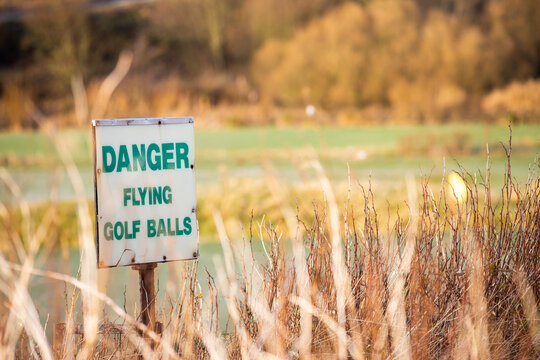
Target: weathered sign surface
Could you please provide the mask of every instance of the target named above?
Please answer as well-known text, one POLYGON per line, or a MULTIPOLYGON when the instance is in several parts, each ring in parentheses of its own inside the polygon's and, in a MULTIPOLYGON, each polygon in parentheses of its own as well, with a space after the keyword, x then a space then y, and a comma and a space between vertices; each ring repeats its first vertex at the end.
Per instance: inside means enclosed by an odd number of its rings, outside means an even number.
POLYGON ((198 233, 196 217, 196 201, 194 163, 194 141, 193 118, 189 117, 175 118, 121 119, 93 120, 94 138, 94 165, 98 262, 100 268, 190 259, 198 258, 198 233))

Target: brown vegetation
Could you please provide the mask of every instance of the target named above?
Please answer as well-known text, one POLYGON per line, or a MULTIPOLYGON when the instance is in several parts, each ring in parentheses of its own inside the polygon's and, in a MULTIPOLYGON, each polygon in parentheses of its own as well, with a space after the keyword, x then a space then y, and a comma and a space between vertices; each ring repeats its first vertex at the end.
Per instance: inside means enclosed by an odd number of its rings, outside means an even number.
POLYGON ((458 13, 435 7, 426 9, 421 7, 414 1, 390 1, 371 1, 365 5, 349 2, 335 8, 296 33, 292 39, 268 42, 255 55, 253 74, 264 97, 279 104, 294 105, 301 103, 312 103, 325 108, 339 108, 345 106, 363 107, 372 103, 393 108, 395 119, 409 121, 416 119, 434 121, 448 118, 471 110, 485 91, 505 84, 515 76, 520 79, 535 76, 536 70, 530 66, 529 60, 539 58, 538 40, 540 36, 538 30, 529 31, 529 24, 539 21, 540 11, 529 1, 520 1, 511 5, 506 2, 491 1, 482 2, 484 11, 470 13, 477 21, 472 21, 458 13), (519 58, 516 49, 523 46, 532 58, 519 58), (523 36, 510 33, 521 20, 523 36), (511 7, 516 18, 510 19, 507 14, 511 7), (514 62, 515 71, 509 71, 510 62, 514 62))
MULTIPOLYGON (((398 0, 347 2, 336 0, 298 1, 213 1, 165 0, 95 11, 96 1, 78 0, 43 2, 35 0, 35 10, 22 19, 0 23, 0 126, 30 126, 33 122, 31 109, 21 105, 31 101, 44 113, 62 124, 78 124, 72 119, 78 105, 73 93, 95 88, 112 69, 123 50, 133 54, 133 63, 126 78, 127 85, 118 89, 118 106, 104 115, 126 117, 158 115, 188 111, 193 115, 207 116, 209 107, 219 124, 300 123, 307 117, 295 115, 291 120, 274 108, 302 108, 311 103, 319 110, 331 111, 329 122, 346 117, 348 123, 376 121, 428 122, 480 117, 490 119, 499 117, 503 107, 524 121, 537 121, 537 103, 521 117, 524 109, 499 103, 497 90, 515 82, 529 84, 540 76, 540 6, 537 0, 446 0, 442 1, 398 0), (225 120, 238 112, 222 115, 230 107, 248 107, 255 104, 264 106, 255 119, 246 114, 239 122, 225 120), (168 105, 178 102, 209 105, 199 113, 199 108, 166 107, 154 98, 164 98, 168 105)), ((536 88, 523 84, 518 92, 527 98, 534 98, 536 88)), ((321 118, 311 117, 309 122, 319 122, 321 118)), ((18 7, 8 1, 7 7, 18 7)))
POLYGON ((487 95, 483 101, 483 106, 486 111, 494 115, 504 115, 509 114, 517 121, 523 120, 526 121, 532 121, 539 118, 540 114, 537 103, 540 104, 540 81, 534 81, 530 80, 525 82, 515 82, 511 84, 503 89, 496 90, 487 95))
MULTIPOLYGON (((216 258, 217 275, 207 274, 208 292, 203 292, 196 278, 197 264, 187 265, 166 286, 166 301, 158 306, 163 329, 161 337, 149 331, 104 294, 96 290, 97 274, 90 251, 93 241, 83 200, 79 201, 80 245, 83 250, 80 279, 35 268, 34 259, 54 216, 54 208, 33 228, 27 204, 20 202, 22 217, 28 227, 21 232, 5 227, 4 235, 14 255, 8 258, 4 252, 0 257, 1 355, 5 359, 34 352, 40 358, 50 358, 51 350, 28 292, 28 281, 33 275, 69 283, 66 301, 68 332, 59 350, 68 358, 77 353, 84 358, 130 357, 140 353, 147 358, 274 358, 338 358, 343 359, 410 358, 532 359, 540 355, 538 314, 540 293, 540 180, 536 166, 525 184, 516 184, 512 177, 508 148, 508 163, 498 202, 494 203, 488 163, 485 179, 462 170, 457 177, 465 181, 463 191, 446 185, 437 196, 424 181, 418 194, 414 180, 408 183, 408 211, 398 210, 394 221, 384 224, 375 205, 372 188, 360 188, 362 201, 348 200, 341 206, 337 203, 332 186, 318 161, 308 163, 326 196, 326 203, 314 207, 314 217, 308 223, 282 200, 279 187, 269 186, 286 220, 284 233, 271 224, 250 227, 244 244, 230 242, 220 212, 216 210, 212 214, 223 247, 223 257, 216 258), (111 309, 125 323, 123 336, 105 330, 97 336, 99 309, 102 305, 111 309), (259 254, 238 252, 238 246, 252 247, 259 239, 263 244, 264 261, 255 261, 259 254), (81 316, 84 321, 85 339, 73 334, 72 322, 81 316), (156 348, 149 347, 137 329, 156 341, 156 348), (228 313, 228 327, 219 327, 219 314, 228 313), (78 303, 79 295, 85 305, 81 315, 78 303)), ((65 161, 76 189, 81 190, 78 178, 68 157, 65 161)), ((8 187, 17 195, 17 188, 5 170, 0 175, 8 187)), ((0 213, 9 226, 9 213, 5 207, 0 213)))

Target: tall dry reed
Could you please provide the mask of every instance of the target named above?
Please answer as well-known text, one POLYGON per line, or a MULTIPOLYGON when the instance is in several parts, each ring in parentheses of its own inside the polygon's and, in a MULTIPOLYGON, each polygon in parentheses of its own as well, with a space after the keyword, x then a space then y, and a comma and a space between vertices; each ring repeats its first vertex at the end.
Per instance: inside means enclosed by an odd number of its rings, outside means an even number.
MULTIPOLYGON (((276 179, 269 179, 268 184, 285 218, 286 232, 274 224, 252 223, 244 240, 249 246, 248 256, 243 256, 229 239, 221 212, 215 210, 213 216, 224 255, 214 257, 217 273, 197 277, 197 263, 175 268, 177 272, 165 286, 165 301, 158 305, 162 333, 152 332, 98 289, 87 203, 79 195, 78 214, 80 221, 81 272, 79 278, 36 268, 34 262, 49 220, 34 225, 20 191, 5 170, 0 171, 0 177, 17 198, 26 226, 23 233, 9 229, 10 211, 4 203, 0 210, 9 251, 0 252, 0 357, 8 359, 20 357, 52 358, 53 354, 65 358, 127 358, 141 356, 145 358, 289 359, 421 359, 428 358, 491 359, 534 359, 540 356, 539 303, 540 295, 540 178, 536 166, 525 184, 517 184, 511 174, 509 145, 504 185, 496 198, 490 185, 489 158, 484 176, 461 169, 459 175, 466 185, 466 195, 458 198, 446 184, 438 194, 433 193, 427 180, 407 179, 408 212, 397 211, 397 220, 384 227, 375 207, 371 185, 350 184, 350 191, 361 191, 364 203, 355 203, 348 198, 343 205, 336 200, 332 185, 318 161, 309 162, 325 196, 326 202, 313 207, 313 220, 308 222, 289 206, 279 191, 282 187, 276 179), (53 350, 29 293, 29 280, 35 276, 66 282, 73 291, 66 307, 67 337, 53 350), (102 306, 110 308, 123 323, 121 333, 112 330, 99 318, 102 306), (76 312, 82 312, 84 339, 77 335, 76 312), (257 241, 262 242, 263 261, 257 261, 252 245, 257 241), (219 325, 220 314, 228 314, 227 326, 219 325), (206 292, 196 279, 206 278, 206 292), (82 294, 82 307, 76 300, 82 294)), ((74 185, 80 192, 80 180, 67 157, 65 161, 74 185)))

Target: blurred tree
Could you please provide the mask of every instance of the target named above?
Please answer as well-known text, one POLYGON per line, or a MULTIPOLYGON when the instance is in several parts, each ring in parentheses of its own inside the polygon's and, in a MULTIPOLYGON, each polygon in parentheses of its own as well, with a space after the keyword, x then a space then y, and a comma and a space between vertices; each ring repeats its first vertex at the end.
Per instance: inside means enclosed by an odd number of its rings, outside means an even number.
POLYGON ((327 107, 355 104, 364 101, 360 96, 360 80, 365 74, 364 70, 369 60, 369 54, 366 50, 370 47, 370 21, 363 7, 350 2, 331 11, 325 16, 312 22, 305 29, 298 31, 291 41, 270 42, 261 48, 255 56, 253 66, 253 76, 260 88, 263 96, 280 104, 291 105, 310 103, 327 107))
MULTIPOLYGON (((363 0, 352 2, 333 0, 266 1, 262 0, 164 0, 95 12, 89 6, 90 0, 34 0, 20 4, 13 0, 7 0, 8 7, 25 9, 29 7, 41 9, 18 25, 0 25, 0 78, 5 92, 8 82, 12 93, 7 100, 17 108, 13 95, 21 91, 33 100, 36 93, 54 100, 53 111, 70 111, 72 93, 83 93, 85 85, 110 72, 122 50, 134 48, 133 83, 152 81, 153 91, 163 94, 171 84, 212 101, 244 101, 248 96, 227 96, 235 93, 236 79, 245 82, 244 89, 251 89, 251 81, 256 83, 264 101, 285 106, 303 106, 310 104, 329 109, 353 107, 391 108, 397 117, 416 120, 448 119, 470 109, 479 109, 484 95, 515 81, 523 82, 540 76, 540 0, 363 0)), ((139 89, 136 96, 132 90, 128 96, 149 97, 145 90, 139 89)))
POLYGON ((200 2, 189 0, 164 0, 150 5, 141 10, 141 15, 146 23, 146 28, 143 36, 147 38, 149 50, 146 52, 147 62, 151 62, 154 66, 165 65, 171 70, 176 69, 187 75, 195 75, 200 73, 212 62, 212 55, 210 51, 209 39, 204 9, 200 2))
POLYGON ((86 0, 55 0, 50 3, 52 10, 31 18, 27 21, 28 31, 26 42, 27 46, 34 49, 37 63, 44 65, 47 70, 65 84, 69 84, 72 76, 76 74, 84 74, 86 70, 89 50, 89 37, 86 11, 84 11, 86 0))
POLYGON ((477 21, 484 15, 485 9, 491 0, 415 0, 419 8, 424 14, 428 14, 431 10, 438 10, 454 16, 461 22, 470 24, 477 21))
POLYGON ((532 0, 519 0, 512 2, 499 0, 466 2, 459 0, 433 2, 386 0, 368 2, 363 5, 347 3, 327 13, 296 33, 292 39, 268 42, 256 53, 252 66, 253 77, 266 100, 285 105, 299 105, 308 101, 327 108, 340 108, 344 106, 391 105, 396 116, 406 119, 435 120, 449 118, 462 111, 475 101, 478 108, 482 94, 511 80, 538 76, 540 67, 540 2, 532 0))
POLYGON ((223 35, 225 23, 226 2, 219 0, 204 0, 200 3, 202 4, 205 22, 207 28, 208 40, 209 46, 215 66, 219 68, 223 65, 224 47, 224 37, 223 35))
POLYGON ((22 128, 23 126, 28 125, 28 118, 27 105, 28 97, 20 83, 14 80, 11 80, 4 84, 3 95, 0 101, 0 120, 6 119, 6 121, 2 121, 1 125, 10 127, 13 129, 18 130, 22 128))
POLYGON ((123 11, 115 11, 93 14, 89 14, 87 20, 87 28, 92 30, 88 32, 90 50, 87 59, 87 73, 91 76, 102 76, 109 73, 116 63, 122 51, 126 51, 136 47, 137 39, 140 37, 144 30, 143 22, 137 9, 127 9, 123 11))
POLYGON ((491 0, 488 13, 490 25, 491 48, 498 50, 498 61, 501 65, 498 86, 506 84, 513 79, 518 79, 522 80, 532 76, 536 77, 540 76, 540 2, 536 0, 515 0, 511 1, 497 0, 491 0))
POLYGON ((8 22, 0 24, 0 68, 14 66, 19 61, 28 56, 22 49, 22 41, 25 31, 24 27, 21 23, 15 22, 8 22))
POLYGON ((374 1, 365 6, 352 3, 347 3, 329 12, 323 18, 312 21, 305 29, 298 31, 291 41, 275 42, 263 47, 255 56, 252 72, 264 96, 284 104, 293 105, 308 101, 324 107, 331 108, 343 106, 361 106, 372 103, 388 103, 388 88, 398 77, 407 75, 414 71, 407 60, 413 55, 418 38, 417 22, 418 14, 416 7, 412 1, 374 1))
POLYGON ((283 39, 291 37, 295 31, 301 28, 312 19, 322 15, 328 10, 333 8, 344 1, 340 0, 305 0, 291 1, 283 0, 265 1, 257 0, 255 1, 243 1, 240 11, 239 25, 243 23, 245 33, 252 50, 256 49, 260 46, 267 40, 271 38, 283 39))

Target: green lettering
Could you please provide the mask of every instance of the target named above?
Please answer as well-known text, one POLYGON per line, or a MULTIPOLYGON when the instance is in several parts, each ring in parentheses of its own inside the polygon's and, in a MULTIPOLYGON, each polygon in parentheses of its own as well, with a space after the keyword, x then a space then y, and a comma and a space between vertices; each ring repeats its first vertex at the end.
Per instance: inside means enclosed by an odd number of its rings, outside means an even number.
POLYGON ((176 225, 176 235, 178 236, 183 235, 183 230, 180 230, 179 222, 179 218, 177 218, 175 219, 176 225))
POLYGON ((161 170, 161 156, 159 155, 160 149, 158 145, 154 143, 150 143, 148 147, 147 156, 147 162, 148 164, 150 169, 154 171, 159 170, 161 170), (155 153, 154 155, 152 154, 155 153))
POLYGON ((134 238, 134 234, 133 233, 129 233, 129 229, 127 224, 127 220, 124 224, 125 224, 125 228, 124 226, 125 232, 125 236, 126 234, 125 238, 128 239, 132 239, 134 238))
POLYGON ((146 154, 145 148, 145 144, 141 144, 140 147, 140 152, 137 145, 133 143, 132 147, 133 157, 133 171, 137 171, 139 166, 140 166, 141 171, 145 171, 146 169, 146 159, 145 152, 146 154))
POLYGON ((142 205, 145 205, 145 200, 147 191, 147 187, 143 187, 145 188, 138 188, 138 191, 141 198, 141 201, 142 205))
POLYGON ((130 160, 128 154, 126 145, 120 145, 118 159, 117 172, 121 172, 124 168, 128 171, 132 171, 130 160))
POLYGON ((174 233, 176 232, 172 231, 171 226, 171 219, 169 218, 167 218, 167 232, 168 236, 172 236, 176 234, 174 233))
POLYGON ((174 144, 172 143, 163 143, 162 146, 162 152, 163 168, 164 170, 169 169, 174 169, 175 165, 173 160, 174 152, 173 153, 174 148, 174 144))
POLYGON ((154 204, 162 204, 162 190, 161 185, 160 187, 156 187, 152 188, 153 205, 154 204))
POLYGON ((104 226, 104 235, 106 240, 113 240, 113 234, 112 229, 113 227, 111 223, 110 222, 106 222, 104 226))
POLYGON ((136 235, 139 231, 140 233, 140 225, 141 221, 139 220, 134 220, 133 223, 133 237, 131 238, 136 238, 136 235))
POLYGON ((140 200, 136 198, 136 195, 135 188, 132 188, 133 198, 132 202, 134 206, 139 206, 141 204, 140 200))
POLYGON ((117 241, 123 238, 124 234, 124 227, 123 227, 121 222, 117 222, 114 226, 114 235, 117 241))
POLYGON ((131 193, 131 188, 125 188, 123 189, 124 199, 124 206, 127 206, 127 203, 130 198, 131 200, 132 191, 131 193))
POLYGON ((103 169, 104 174, 105 173, 113 172, 116 166, 116 156, 114 148, 111 146, 102 146, 103 169), (109 164, 108 157, 109 159, 109 154, 111 160, 109 164))
POLYGON ((154 219, 151 219, 147 220, 147 237, 150 238, 155 237, 156 235, 156 222, 154 219))
POLYGON ((163 196, 165 204, 169 204, 172 203, 172 192, 171 187, 167 185, 168 186, 163 187, 163 196))
POLYGON ((184 232, 186 235, 190 235, 192 231, 191 220, 191 218, 189 217, 185 217, 183 223, 185 230, 184 228, 184 232))
POLYGON ((158 237, 163 235, 167 235, 165 224, 165 223, 164 219, 159 219, 158 222, 158 226, 157 235, 158 237))
POLYGON ((181 164, 182 160, 184 164, 184 168, 189 168, 188 151, 189 153, 188 145, 185 143, 177 143, 175 144, 176 156, 176 168, 178 169, 182 168, 181 164))

